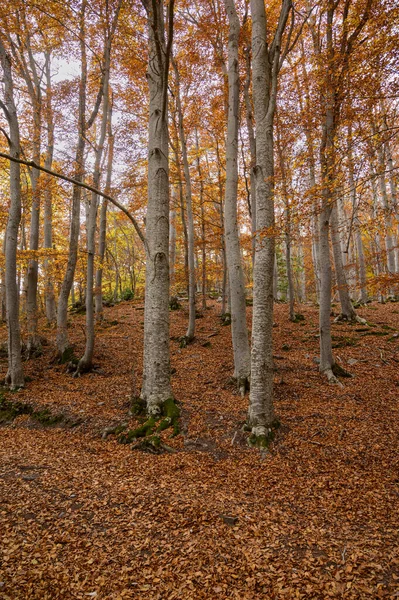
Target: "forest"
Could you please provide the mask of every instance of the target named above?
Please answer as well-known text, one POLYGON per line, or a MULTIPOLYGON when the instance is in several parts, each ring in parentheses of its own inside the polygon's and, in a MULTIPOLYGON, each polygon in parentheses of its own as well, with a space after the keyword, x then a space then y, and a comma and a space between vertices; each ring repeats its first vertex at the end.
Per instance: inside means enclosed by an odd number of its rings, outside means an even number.
POLYGON ((399 7, 396 0, 69 0, 4 0, 0 7, 0 594, 4 600, 124 599, 161 600, 183 599, 294 600, 398 598, 399 592, 399 455, 398 408, 399 386, 399 7))

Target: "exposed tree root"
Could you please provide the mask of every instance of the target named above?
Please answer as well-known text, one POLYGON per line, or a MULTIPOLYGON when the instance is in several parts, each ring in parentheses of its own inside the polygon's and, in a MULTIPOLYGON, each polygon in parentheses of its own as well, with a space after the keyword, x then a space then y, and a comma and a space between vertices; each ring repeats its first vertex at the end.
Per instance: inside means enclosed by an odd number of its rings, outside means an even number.
POLYGON ((147 437, 139 441, 135 442, 132 446, 132 450, 140 450, 144 452, 148 452, 153 454, 172 453, 176 453, 176 450, 170 446, 164 443, 159 436, 153 435, 154 436, 147 437))
POLYGON ((332 371, 335 376, 340 377, 349 378, 353 377, 353 375, 340 366, 338 363, 334 363, 334 365, 332 367, 332 371))
MULTIPOLYGON (((145 422, 134 430, 126 431, 126 425, 121 430, 119 426, 105 430, 103 434, 104 438, 111 434, 116 434, 119 443, 124 444, 129 444, 135 442, 139 439, 143 439, 143 446, 139 448, 144 450, 144 446, 149 444, 147 451, 150 451, 156 447, 157 440, 161 441, 158 447, 164 451, 171 451, 167 445, 160 439, 159 434, 170 428, 173 428, 172 438, 180 433, 179 421, 180 413, 180 409, 173 398, 168 398, 163 404, 159 414, 149 416, 145 422)), ((131 414, 143 414, 145 408, 145 404, 143 400, 135 398, 130 409, 131 414)), ((137 449, 138 447, 136 443, 135 448, 137 449)))
POLYGON ((333 367, 320 370, 320 372, 326 376, 329 384, 336 385, 343 387, 343 385, 339 380, 334 373, 334 365, 333 367))
POLYGON ((250 425, 246 424, 244 426, 244 430, 250 430, 251 434, 248 439, 248 445, 253 448, 257 448, 262 451, 263 450, 267 450, 272 442, 275 438, 276 432, 280 426, 280 422, 276 419, 268 426, 259 425, 251 427, 250 425))
POLYGON ((342 313, 341 313, 334 319, 334 323, 336 323, 344 321, 355 323, 355 322, 359 323, 363 325, 367 325, 367 321, 359 316, 355 313, 351 316, 346 315, 342 313))
POLYGON ((179 342, 180 348, 184 348, 188 346, 190 343, 194 341, 194 337, 189 337, 186 335, 179 338, 179 342))

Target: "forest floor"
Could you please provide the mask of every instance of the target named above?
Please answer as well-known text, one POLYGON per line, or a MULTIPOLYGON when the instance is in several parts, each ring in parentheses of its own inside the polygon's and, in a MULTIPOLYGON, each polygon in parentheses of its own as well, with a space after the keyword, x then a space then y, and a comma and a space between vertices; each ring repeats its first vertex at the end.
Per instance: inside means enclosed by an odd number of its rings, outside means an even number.
MULTIPOLYGON (((249 398, 241 398, 229 381, 232 371, 230 327, 223 327, 217 313, 221 305, 213 304, 197 322, 196 342, 181 350, 177 338, 185 333, 187 313, 185 308, 171 313, 172 333, 171 354, 173 390, 182 408, 182 434, 172 439, 167 429, 162 436, 177 452, 153 455, 117 443, 114 436, 100 437, 105 428, 126 420, 131 396, 140 391, 143 313, 140 303, 124 302, 105 311, 106 321, 97 330, 96 360, 101 370, 76 379, 50 362, 52 345, 46 346, 42 357, 24 363, 30 379, 23 391, 5 394, 7 400, 29 403, 39 412, 46 408, 53 414, 63 413, 64 420, 47 428, 28 415, 21 415, 0 429, 0 527, 1 531, 0 596, 3 600, 124 599, 162 600, 183 599, 370 599, 399 597, 399 425, 398 405, 399 391, 399 304, 371 304, 358 311, 372 326, 333 324, 336 359, 355 376, 343 381, 343 387, 329 385, 318 371, 317 308, 309 306, 296 307, 306 320, 291 324, 285 305, 276 305, 275 348, 275 407, 282 426, 267 454, 249 448, 242 430, 249 398)), ((70 335, 80 353, 84 343, 84 316, 71 316, 70 335)), ((43 333, 51 343, 55 331, 43 328, 43 333)), ((5 375, 6 359, 1 360, 1 376, 5 375)), ((3 326, 0 332, 0 342, 7 335, 3 326)))

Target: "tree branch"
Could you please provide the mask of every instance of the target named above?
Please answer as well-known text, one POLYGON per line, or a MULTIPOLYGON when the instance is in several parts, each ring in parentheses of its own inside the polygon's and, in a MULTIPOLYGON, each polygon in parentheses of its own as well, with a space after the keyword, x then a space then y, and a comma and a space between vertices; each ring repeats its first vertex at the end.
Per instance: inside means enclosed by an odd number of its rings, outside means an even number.
POLYGON ((0 157, 4 158, 10 161, 25 165, 29 167, 34 168, 53 176, 88 190, 104 198, 110 202, 126 215, 132 223, 140 239, 146 247, 146 239, 135 217, 121 204, 109 195, 83 182, 80 182, 72 178, 41 166, 33 161, 30 161, 16 158, 6 153, 0 152, 0 157))

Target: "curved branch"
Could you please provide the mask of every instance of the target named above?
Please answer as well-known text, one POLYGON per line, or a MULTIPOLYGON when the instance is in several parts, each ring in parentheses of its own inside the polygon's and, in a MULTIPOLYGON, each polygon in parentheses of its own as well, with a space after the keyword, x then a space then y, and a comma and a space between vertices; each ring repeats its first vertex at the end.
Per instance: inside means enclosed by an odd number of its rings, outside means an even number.
POLYGON ((121 204, 109 195, 85 183, 41 166, 33 161, 24 160, 13 157, 6 153, 0 152, 0 157, 4 158, 10 161, 25 165, 39 170, 53 176, 88 190, 104 198, 110 202, 125 214, 132 223, 140 239, 146 247, 146 239, 135 217, 121 204))

